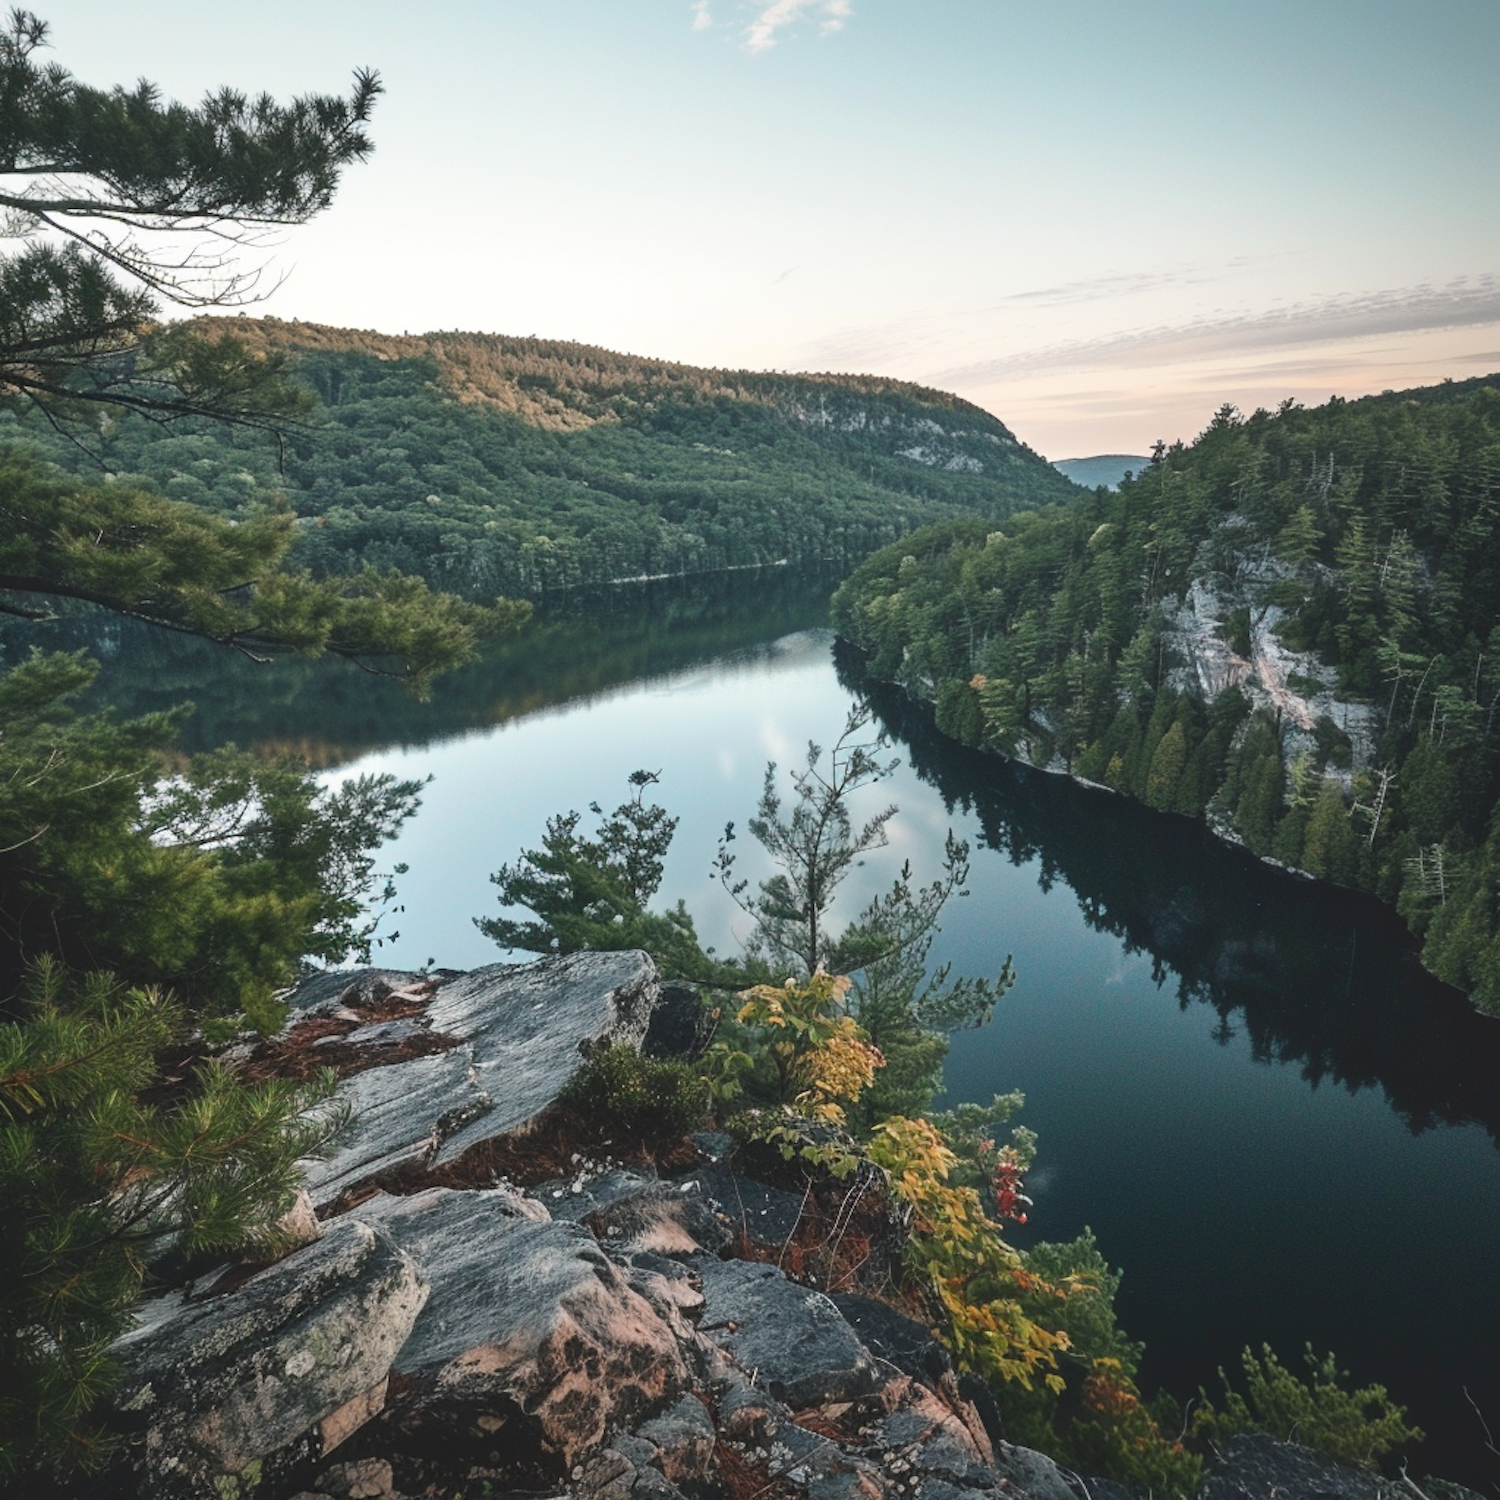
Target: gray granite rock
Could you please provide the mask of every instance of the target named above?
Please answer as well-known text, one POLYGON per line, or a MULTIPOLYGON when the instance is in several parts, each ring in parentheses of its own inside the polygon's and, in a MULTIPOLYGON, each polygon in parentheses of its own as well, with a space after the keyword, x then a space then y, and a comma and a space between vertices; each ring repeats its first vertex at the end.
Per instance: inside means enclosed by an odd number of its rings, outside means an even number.
POLYGON ((440 1122, 490 1111, 492 1102, 479 1088, 468 1046, 358 1073, 340 1083, 339 1095, 353 1108, 353 1123, 329 1157, 304 1163, 308 1190, 319 1208, 326 1208, 346 1189, 405 1165, 430 1163, 441 1141, 440 1122))
POLYGON ((856 1293, 833 1293, 831 1299, 869 1351, 915 1378, 932 1385, 953 1371, 952 1359, 934 1336, 930 1328, 875 1298, 856 1293))
POLYGON ((1383 1482, 1377 1474, 1323 1457, 1307 1448, 1262 1434, 1245 1434, 1230 1440, 1210 1467, 1199 1492, 1201 1500, 1294 1500, 1395 1500, 1402 1487, 1383 1482))
POLYGON ((890 1479, 867 1465, 857 1469, 853 1468, 834 1474, 815 1476, 808 1484, 808 1500, 880 1500, 887 1495, 900 1492, 890 1479))
POLYGON ((258 1476, 282 1452, 325 1453, 380 1410, 391 1364, 418 1319, 429 1289, 415 1262, 385 1234, 367 1223, 345 1221, 332 1224, 323 1236, 232 1291, 202 1303, 187 1302, 179 1292, 146 1305, 141 1324, 115 1346, 125 1373, 113 1401, 130 1436, 125 1459, 146 1476, 143 1492, 159 1497, 198 1496, 232 1475, 258 1476))
POLYGON ((479 1139, 521 1128, 557 1098, 563 1086, 589 1054, 609 1044, 638 1047, 646 1032, 657 994, 658 976, 650 958, 642 952, 582 952, 520 966, 492 965, 443 984, 427 1013, 436 1030, 469 1038, 478 1090, 494 1102, 494 1113, 444 1137, 435 1160, 446 1161, 479 1139))
POLYGON ((353 1212, 391 1235, 428 1273, 433 1293, 397 1361, 397 1369, 412 1385, 402 1409, 403 1422, 460 1425, 476 1413, 491 1437, 499 1432, 508 1451, 533 1445, 542 1460, 569 1467, 613 1431, 683 1390, 689 1376, 679 1340, 690 1337, 688 1326, 642 1296, 585 1230, 575 1224, 537 1220, 518 1212, 514 1194, 433 1189, 408 1197, 378 1197, 353 1212))
MULTIPOLYGON (((914 1496, 914 1500, 988 1500, 987 1492, 959 1486, 943 1479, 929 1476, 919 1476, 909 1481, 909 1492, 914 1496)), ((1020 1500, 1024 1493, 1013 1490, 1009 1492, 1014 1500, 1020 1500)), ((1030 1496, 1023 1500, 1031 1500, 1030 1496)))
POLYGON ((583 1223, 609 1250, 623 1254, 642 1253, 683 1256, 706 1251, 716 1254, 731 1242, 731 1231, 711 1206, 696 1176, 679 1181, 661 1181, 617 1169, 591 1179, 544 1183, 534 1189, 535 1195, 549 1206, 554 1217, 583 1223))
POLYGON ((521 966, 497 964, 446 979, 376 970, 316 976, 291 994, 290 1003, 302 1012, 338 1006, 349 989, 436 987, 425 1016, 433 1031, 463 1039, 452 1050, 360 1071, 345 1079, 339 1091, 354 1109, 354 1124, 329 1158, 306 1164, 308 1188, 320 1209, 334 1202, 345 1190, 403 1167, 444 1163, 479 1141, 523 1128, 554 1100, 589 1052, 609 1044, 637 1045, 645 1033, 656 994, 656 971, 643 953, 579 953, 521 966))
POLYGON ((349 1006, 358 1007, 396 991, 407 990, 416 984, 441 981, 441 977, 453 971, 439 971, 430 975, 372 967, 348 970, 334 969, 317 972, 302 979, 282 996, 290 1011, 289 1027, 310 1016, 328 1014, 349 1006))
POLYGON ((766 1184, 736 1171, 725 1161, 705 1165, 695 1176, 708 1200, 722 1216, 731 1236, 742 1238, 746 1246, 755 1251, 777 1250, 797 1232, 806 1205, 802 1194, 766 1184))
POLYGON ((712 1472, 717 1437, 713 1421, 702 1400, 693 1394, 681 1398, 666 1410, 637 1428, 636 1436, 650 1442, 657 1450, 657 1462, 668 1479, 675 1484, 707 1480, 712 1472))
POLYGON ((705 1300, 701 1329, 724 1347, 757 1384, 793 1408, 856 1398, 873 1393, 883 1382, 876 1363, 826 1295, 788 1281, 775 1266, 741 1261, 706 1262, 699 1267, 705 1300))
POLYGON ((1080 1479, 1057 1464, 1052 1458, 1035 1450, 1009 1443, 996 1445, 994 1469, 1010 1486, 1021 1491, 1033 1500, 1089 1500, 1088 1492, 1080 1479))
POLYGON ((322 1037, 314 1043, 314 1047, 343 1046, 374 1050, 386 1047, 395 1047, 427 1034, 429 1028, 418 1018, 408 1017, 358 1027, 350 1032, 322 1037))

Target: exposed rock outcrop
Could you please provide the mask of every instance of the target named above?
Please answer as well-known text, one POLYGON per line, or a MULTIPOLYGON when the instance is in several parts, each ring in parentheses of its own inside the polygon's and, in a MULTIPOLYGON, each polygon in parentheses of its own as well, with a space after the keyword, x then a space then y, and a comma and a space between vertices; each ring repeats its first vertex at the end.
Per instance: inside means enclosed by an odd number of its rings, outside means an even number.
POLYGON ((611 1261, 591 1234, 577 1224, 552 1221, 538 1202, 511 1193, 436 1189, 405 1197, 381 1196, 355 1210, 361 1221, 381 1227, 428 1271, 434 1295, 393 1363, 406 1392, 399 1422, 408 1433, 423 1430, 488 1446, 531 1446, 568 1468, 614 1432, 683 1390, 689 1371, 682 1349, 688 1326, 678 1317, 669 1320, 632 1282, 647 1275, 611 1261))
POLYGON ((388 1376, 428 1297, 429 1285, 417 1262, 371 1224, 348 1220, 333 1224, 325 1235, 227 1295, 196 1303, 188 1289, 147 1305, 143 1321, 116 1349, 128 1372, 116 1398, 131 1443, 127 1456, 141 1493, 164 1499, 205 1493, 205 1480, 233 1477, 274 1490, 273 1478, 299 1460, 328 1453, 383 1408, 388 1376))
MULTIPOLYGON (((614 1161, 583 1137, 569 1154, 569 1117, 555 1103, 563 1084, 594 1047, 643 1043, 659 990, 643 954, 583 955, 462 975, 368 971, 314 979, 293 995, 294 1018, 282 1035, 241 1058, 259 1076, 334 1062, 359 1121, 332 1157, 307 1169, 326 1232, 270 1268, 211 1275, 159 1302, 118 1351, 128 1370, 118 1421, 127 1443, 113 1480, 121 1495, 186 1497, 420 1496, 481 1484, 612 1500, 755 1493, 812 1500, 1023 1491, 1001 1472, 990 1433, 924 1328, 867 1294, 889 1284, 903 1229, 876 1181, 794 1192, 746 1176, 719 1135, 676 1144, 673 1167, 661 1152, 614 1161), (826 1231, 836 1201, 851 1251, 841 1258, 826 1231), (846 1317, 824 1286, 856 1294, 846 1317)), ((654 1051, 701 1047, 705 1026, 681 992, 653 1033, 654 1051)))
MULTIPOLYGON (((744 1174, 755 1167, 712 1134, 663 1152, 605 1138, 630 1158, 611 1161, 555 1097, 591 1047, 642 1042, 657 989, 649 959, 633 954, 569 958, 463 976, 365 972, 310 982, 287 1033, 245 1059, 246 1067, 299 1069, 311 1053, 338 1057, 346 1095, 371 1111, 333 1159, 310 1170, 324 1229, 272 1267, 213 1273, 157 1301, 116 1351, 127 1372, 117 1403, 122 1457, 103 1490, 127 1500, 426 1500, 481 1493, 633 1500, 1092 1500, 1082 1482, 1042 1454, 1004 1442, 991 1402, 961 1379, 927 1327, 893 1302, 904 1222, 883 1196, 883 1179, 805 1183, 801 1196, 744 1174)), ((1373 1479, 1342 1473, 1283 1444, 1232 1447, 1203 1500, 1386 1499, 1373 1479)), ((677 1016, 679 1035, 698 1036, 690 1017, 677 1016)))
POLYGON ((656 976, 649 959, 641 953, 586 953, 524 966, 496 964, 457 976, 428 976, 370 970, 334 979, 323 975, 293 993, 294 1018, 283 1036, 292 1038, 310 1022, 343 1017, 354 1028, 339 1040, 352 1047, 361 1031, 360 1000, 402 994, 424 1002, 420 1020, 406 1019, 425 1034, 450 1039, 451 1046, 428 1055, 404 1056, 386 1032, 365 1043, 372 1053, 389 1047, 391 1061, 363 1068, 345 1080, 343 1094, 353 1108, 356 1123, 331 1157, 308 1165, 308 1187, 320 1211, 357 1185, 398 1171, 450 1162, 469 1146, 525 1128, 552 1100, 591 1050, 613 1043, 638 1046, 646 1032, 655 998, 656 976))
POLYGON ((1330 1460, 1304 1446, 1261 1434, 1247 1434, 1231 1439, 1211 1465, 1200 1491, 1199 1500, 1302 1500, 1411 1500, 1418 1495, 1441 1496, 1443 1500, 1462 1500, 1474 1493, 1445 1481, 1424 1481, 1421 1488, 1407 1482, 1392 1482, 1371 1471, 1330 1460))

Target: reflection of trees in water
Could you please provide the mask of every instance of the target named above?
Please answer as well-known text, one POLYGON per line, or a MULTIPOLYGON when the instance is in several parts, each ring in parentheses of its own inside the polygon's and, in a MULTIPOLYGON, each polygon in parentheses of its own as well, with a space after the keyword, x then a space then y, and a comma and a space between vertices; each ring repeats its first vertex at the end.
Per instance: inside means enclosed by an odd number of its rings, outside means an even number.
POLYGON ((959 806, 979 818, 985 843, 1018 864, 1037 860, 1044 891, 1060 878, 1074 891, 1089 925, 1112 934, 1132 953, 1149 954, 1158 984, 1176 974, 1181 1005, 1204 1002, 1219 1014, 1215 1035, 1224 1044, 1243 1031, 1257 1060, 1296 1064, 1311 1083, 1333 1080, 1351 1090, 1378 1086, 1414 1134, 1435 1124, 1478 1122, 1500 1143, 1500 1024, 1475 1012, 1465 998, 1418 967, 1413 942, 1395 913, 1360 893, 1314 883, 1273 868, 1210 835, 1200 824, 1152 811, 1133 801, 968 749, 936 732, 930 713, 895 690, 863 679, 855 654, 839 648, 839 676, 849 689, 869 695, 883 726, 907 747, 912 768, 939 791, 950 811, 959 806))
POLYGON ((14 661, 32 644, 51 651, 84 649, 109 661, 101 685, 115 711, 127 717, 192 701, 197 707, 180 734, 181 747, 191 753, 229 742, 289 752, 314 765, 338 765, 377 748, 426 744, 467 730, 503 724, 531 712, 591 697, 623 684, 660 677, 734 650, 751 648, 783 634, 825 625, 833 575, 804 569, 767 569, 572 592, 540 605, 532 626, 470 666, 437 681, 429 703, 416 703, 397 683, 337 662, 288 659, 265 665, 207 643, 124 621, 80 614, 42 627, 9 627, 0 633, 0 654, 14 661))

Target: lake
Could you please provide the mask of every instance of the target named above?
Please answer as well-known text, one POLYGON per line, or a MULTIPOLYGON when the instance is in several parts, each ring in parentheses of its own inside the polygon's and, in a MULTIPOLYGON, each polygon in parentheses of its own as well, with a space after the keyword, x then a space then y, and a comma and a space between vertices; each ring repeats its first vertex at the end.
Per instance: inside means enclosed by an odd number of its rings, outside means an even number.
MULTIPOLYGON (((661 895, 688 903, 704 941, 732 952, 747 922, 709 875, 722 826, 752 814, 767 761, 800 763, 808 740, 832 744, 857 693, 868 693, 903 764, 855 808, 899 804, 889 841, 850 881, 840 910, 852 912, 909 857, 919 879, 932 879, 949 826, 974 846, 969 897, 950 904, 932 957, 991 976, 1012 952, 1019 979, 986 1028, 956 1037, 945 1080, 950 1099, 984 1099, 1015 1086, 1028 1097, 1020 1121, 1039 1133, 1032 1222, 1017 1238, 1069 1239, 1088 1224, 1125 1277, 1118 1305, 1125 1328, 1148 1345, 1143 1380, 1188 1396, 1249 1344, 1268 1342, 1297 1370, 1303 1345, 1334 1350, 1360 1383, 1381 1380, 1430 1434, 1412 1465, 1487 1488, 1499 1469, 1477 1412, 1500 1424, 1500 1308, 1491 1288, 1494 1247, 1500 1240, 1500 1027, 1417 969, 1400 922, 1368 900, 1282 874, 1210 838, 1197 825, 943 742, 924 713, 866 682, 822 625, 828 582, 775 573, 700 586, 652 586, 598 597, 549 614, 534 639, 443 684, 424 707, 338 666, 291 663, 260 672, 181 642, 107 636, 120 704, 135 711, 188 695, 201 701, 188 737, 294 748, 337 777, 371 770, 432 777, 421 811, 386 854, 409 867, 377 961, 399 967, 480 965, 501 955, 472 922, 497 910, 489 873, 538 841, 549 814, 624 801, 631 770, 659 772, 655 797, 681 819, 661 895)), ((753 840, 739 839, 740 873, 756 878, 753 840)))

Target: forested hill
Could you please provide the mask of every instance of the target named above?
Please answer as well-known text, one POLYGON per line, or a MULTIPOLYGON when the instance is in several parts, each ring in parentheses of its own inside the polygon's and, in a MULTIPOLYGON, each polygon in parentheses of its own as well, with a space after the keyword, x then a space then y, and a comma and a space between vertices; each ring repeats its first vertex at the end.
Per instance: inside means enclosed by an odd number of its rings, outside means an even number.
POLYGON ((1226 406, 1192 445, 1164 449, 1116 494, 1097 490, 1081 504, 991 524, 969 521, 932 527, 868 558, 834 598, 839 631, 871 653, 874 671, 936 702, 939 727, 955 737, 1111 785, 1162 809, 1199 818, 1257 852, 1330 879, 1367 888, 1394 904, 1424 939, 1424 962, 1500 1014, 1500 375, 1362 400, 1243 416, 1226 406))
POLYGON ((816 559, 850 562, 926 522, 966 513, 998 519, 1017 509, 1072 499, 1082 493, 985 411, 944 393, 875 377, 727 372, 643 359, 578 344, 455 332, 402 338, 267 319, 199 319, 200 331, 291 356, 296 377, 319 397, 307 429, 292 439, 280 474, 275 447, 261 435, 118 420, 83 452, 39 423, 0 411, 0 437, 23 436, 78 473, 145 477, 172 495, 236 515, 283 489, 301 524, 294 559, 321 573, 346 572, 366 562, 398 568, 469 596, 536 595, 549 589, 626 577, 816 559))

